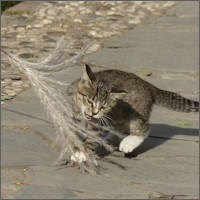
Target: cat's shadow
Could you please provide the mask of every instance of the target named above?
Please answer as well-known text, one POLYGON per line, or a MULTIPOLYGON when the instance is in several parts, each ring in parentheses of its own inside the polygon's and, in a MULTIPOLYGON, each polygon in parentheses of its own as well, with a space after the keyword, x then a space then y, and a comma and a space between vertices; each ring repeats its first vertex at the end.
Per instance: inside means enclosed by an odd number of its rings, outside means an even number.
MULTIPOLYGON (((190 128, 184 128, 178 127, 162 124, 151 124, 150 129, 149 135, 142 144, 131 153, 126 154, 125 157, 132 158, 151 150, 152 149, 153 149, 167 141, 174 138, 174 137, 178 135, 183 136, 199 136, 199 131, 198 129, 190 128)), ((102 157, 106 156, 110 154, 109 152, 102 148, 98 149, 97 153, 102 157)), ((187 140, 187 138, 180 137, 176 137, 176 139, 181 140, 187 140)))

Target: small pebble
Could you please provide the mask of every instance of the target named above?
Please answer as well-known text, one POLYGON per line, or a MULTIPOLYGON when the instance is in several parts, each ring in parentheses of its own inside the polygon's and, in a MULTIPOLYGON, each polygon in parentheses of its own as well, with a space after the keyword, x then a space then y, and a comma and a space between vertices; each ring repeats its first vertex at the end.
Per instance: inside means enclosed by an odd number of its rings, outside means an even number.
POLYGON ((1 31, 7 31, 7 28, 5 27, 1 27, 1 31))
POLYGON ((41 23, 37 24, 34 24, 34 27, 37 28, 42 28, 43 26, 43 24, 39 24, 41 23))
POLYGON ((19 39, 26 38, 26 35, 24 34, 19 34, 15 37, 19 39))
POLYGON ((75 17, 77 13, 75 12, 71 12, 67 14, 72 18, 75 17))
POLYGON ((25 27, 16 27, 16 31, 21 32, 25 30, 25 27))
POLYGON ((28 83, 24 83, 23 86, 24 87, 26 88, 30 86, 30 84, 28 83))
POLYGON ((26 27, 27 31, 28 29, 32 29, 34 27, 31 25, 27 25, 26 27))
POLYGON ((55 10, 50 9, 48 10, 47 11, 48 16, 49 15, 53 15, 54 16, 58 14, 54 11, 55 10))
POLYGON ((73 21, 76 23, 82 23, 82 20, 78 18, 75 18, 73 21))
POLYGON ((18 92, 17 93, 22 91, 24 89, 20 88, 13 88, 14 92, 18 92))
POLYGON ((17 93, 15 91, 11 90, 5 89, 5 93, 9 96, 15 96, 17 93))
POLYGON ((95 52, 96 51, 100 48, 100 44, 94 44, 88 48, 86 52, 89 53, 95 52))
POLYGON ((162 5, 163 8, 167 7, 171 7, 171 6, 175 5, 175 2, 173 1, 168 1, 162 5))
POLYGON ((33 42, 38 41, 36 38, 30 38, 30 41, 33 42))
POLYGON ((7 78, 3 80, 2 83, 11 83, 12 81, 12 79, 7 78))
POLYGON ((42 23, 46 25, 54 23, 53 22, 53 20, 49 19, 44 19, 43 18, 42 23))
POLYGON ((14 86, 19 86, 23 85, 23 81, 15 81, 11 84, 14 86))
POLYGON ((141 23, 141 20, 138 18, 139 19, 135 18, 137 19, 128 20, 128 23, 131 24, 137 24, 141 23))
POLYGON ((91 30, 90 32, 89 30, 89 35, 94 36, 98 35, 97 34, 97 32, 93 30, 91 30))

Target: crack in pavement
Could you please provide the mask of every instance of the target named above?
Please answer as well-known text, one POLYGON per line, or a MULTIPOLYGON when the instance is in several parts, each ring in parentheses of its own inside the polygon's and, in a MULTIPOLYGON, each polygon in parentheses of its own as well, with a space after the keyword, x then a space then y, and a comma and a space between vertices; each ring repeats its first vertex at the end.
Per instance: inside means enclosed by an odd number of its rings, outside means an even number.
POLYGON ((168 137, 156 136, 149 136, 149 138, 153 138, 157 139, 155 138, 161 139, 165 139, 170 140, 168 139, 173 140, 183 141, 190 142, 194 142, 199 143, 199 140, 195 140, 193 141, 185 139, 173 138, 168 137))
POLYGON ((39 120, 47 123, 52 125, 53 124, 49 121, 36 117, 29 115, 25 113, 24 113, 14 110, 3 107, 1 108, 3 109, 14 113, 18 113, 17 114, 25 116, 31 118, 39 120))
POLYGON ((12 125, 2 124, 2 126, 1 127, 5 129, 17 130, 22 131, 28 133, 34 134, 40 136, 45 143, 52 149, 56 152, 60 152, 61 150, 62 149, 46 136, 40 132, 28 126, 24 125, 12 125))

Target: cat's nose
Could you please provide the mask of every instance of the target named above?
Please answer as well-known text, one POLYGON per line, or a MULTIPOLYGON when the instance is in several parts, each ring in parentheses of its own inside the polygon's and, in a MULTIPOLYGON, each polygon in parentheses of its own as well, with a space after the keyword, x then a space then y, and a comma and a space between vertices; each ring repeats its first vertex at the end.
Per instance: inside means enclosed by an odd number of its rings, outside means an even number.
POLYGON ((98 111, 92 111, 92 115, 97 115, 98 113, 98 111))

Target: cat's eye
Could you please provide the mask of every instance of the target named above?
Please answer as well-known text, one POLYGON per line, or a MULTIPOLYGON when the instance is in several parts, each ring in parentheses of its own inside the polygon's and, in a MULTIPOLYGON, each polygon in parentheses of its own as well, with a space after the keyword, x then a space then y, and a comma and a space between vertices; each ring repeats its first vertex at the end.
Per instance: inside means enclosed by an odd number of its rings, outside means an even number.
POLYGON ((104 105, 100 107, 103 109, 105 109, 107 107, 104 105))
POLYGON ((87 102, 93 106, 93 101, 92 101, 88 99, 87 102))

